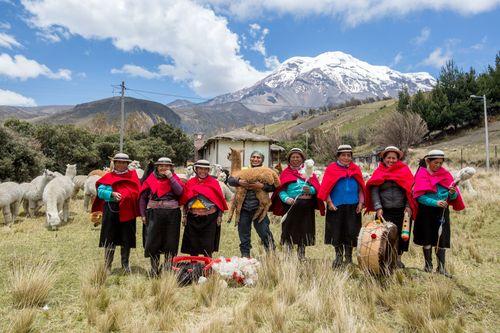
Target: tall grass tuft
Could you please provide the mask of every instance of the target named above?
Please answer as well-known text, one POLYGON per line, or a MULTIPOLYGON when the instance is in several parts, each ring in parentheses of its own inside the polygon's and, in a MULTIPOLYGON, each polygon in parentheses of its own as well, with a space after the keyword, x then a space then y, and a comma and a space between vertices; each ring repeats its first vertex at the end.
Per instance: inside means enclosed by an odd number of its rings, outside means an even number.
POLYGON ((41 261, 43 262, 35 263, 19 262, 14 264, 10 277, 10 288, 12 295, 13 302, 15 307, 20 308, 43 306, 47 301, 51 289, 55 282, 55 277, 52 263, 47 261, 41 261))
POLYGON ((176 276, 173 274, 169 273, 162 275, 161 279, 157 279, 152 282, 152 287, 151 289, 153 297, 153 303, 154 309, 160 311, 164 311, 172 307, 177 303, 177 299, 178 287, 176 276))
POLYGON ((33 326, 34 322, 36 318, 36 312, 32 309, 23 309, 15 314, 15 318, 8 330, 9 333, 26 333, 34 331, 33 326))
POLYGON ((198 304, 207 307, 212 307, 220 304, 225 294, 227 287, 227 283, 223 280, 217 275, 213 274, 208 279, 204 284, 199 285, 195 285, 193 289, 197 299, 198 304))

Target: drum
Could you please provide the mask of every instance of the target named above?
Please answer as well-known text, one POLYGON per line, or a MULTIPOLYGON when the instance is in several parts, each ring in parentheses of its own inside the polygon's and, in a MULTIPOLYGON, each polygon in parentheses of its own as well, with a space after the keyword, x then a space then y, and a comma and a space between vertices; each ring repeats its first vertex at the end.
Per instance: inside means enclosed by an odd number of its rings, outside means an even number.
POLYGON ((357 260, 360 267, 364 270, 372 274, 379 275, 383 275, 390 274, 396 265, 397 257, 397 245, 398 233, 397 226, 391 222, 376 220, 370 222, 361 228, 358 238, 357 253, 357 260))

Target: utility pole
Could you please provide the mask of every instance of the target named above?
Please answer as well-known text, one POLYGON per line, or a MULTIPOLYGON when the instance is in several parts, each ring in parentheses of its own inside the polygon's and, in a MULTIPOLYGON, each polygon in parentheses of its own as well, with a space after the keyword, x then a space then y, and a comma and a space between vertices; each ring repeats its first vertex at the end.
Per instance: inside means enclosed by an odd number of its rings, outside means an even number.
POLYGON ((123 80, 120 86, 121 88, 121 114, 120 133, 120 149, 119 149, 122 154, 123 151, 124 129, 124 123, 125 119, 124 114, 124 102, 125 88, 125 84, 123 80))
POLYGON ((489 172, 490 163, 489 144, 488 124, 487 115, 486 95, 481 96, 471 95, 469 96, 472 98, 483 99, 484 113, 485 133, 485 137, 486 167, 486 171, 489 172))

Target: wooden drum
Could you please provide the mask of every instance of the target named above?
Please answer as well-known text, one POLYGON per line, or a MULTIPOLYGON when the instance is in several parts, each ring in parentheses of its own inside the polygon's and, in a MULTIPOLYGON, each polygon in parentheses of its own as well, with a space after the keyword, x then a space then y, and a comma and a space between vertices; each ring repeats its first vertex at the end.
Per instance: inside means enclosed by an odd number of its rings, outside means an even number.
POLYGON ((390 274, 396 265, 397 257, 397 245, 398 233, 397 226, 391 222, 376 220, 370 222, 361 228, 358 238, 357 251, 357 260, 360 267, 364 270, 376 275, 385 274, 390 274))

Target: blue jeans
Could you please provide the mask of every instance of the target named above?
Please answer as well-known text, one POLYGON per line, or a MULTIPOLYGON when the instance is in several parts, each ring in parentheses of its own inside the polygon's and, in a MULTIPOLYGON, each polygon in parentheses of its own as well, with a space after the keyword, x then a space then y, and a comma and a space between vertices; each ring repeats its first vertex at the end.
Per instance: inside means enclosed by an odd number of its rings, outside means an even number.
MULTIPOLYGON (((251 211, 241 210, 240 219, 238 223, 238 231, 240 242, 240 250, 242 257, 249 257, 251 248, 251 234, 252 218, 256 210, 251 211)), ((256 220, 253 221, 254 228, 262 241, 266 251, 275 249, 274 241, 273 236, 269 227, 270 223, 269 219, 266 215, 264 219, 260 223, 256 220)))

